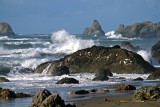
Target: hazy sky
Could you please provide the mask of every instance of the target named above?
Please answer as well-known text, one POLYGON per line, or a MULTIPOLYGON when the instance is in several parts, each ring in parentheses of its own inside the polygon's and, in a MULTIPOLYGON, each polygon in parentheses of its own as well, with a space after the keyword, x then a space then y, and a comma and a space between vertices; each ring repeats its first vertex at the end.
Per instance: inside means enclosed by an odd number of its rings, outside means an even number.
POLYGON ((92 21, 95 19, 99 20, 103 30, 106 32, 111 30, 115 30, 119 25, 119 24, 123 24, 127 25, 142 21, 148 20, 153 22, 157 22, 160 21, 160 0, 0 0, 0 22, 8 22, 12 27, 15 33, 31 34, 36 33, 51 33, 58 30, 63 29, 64 29, 73 34, 82 33, 85 27, 87 27, 91 26, 92 21))

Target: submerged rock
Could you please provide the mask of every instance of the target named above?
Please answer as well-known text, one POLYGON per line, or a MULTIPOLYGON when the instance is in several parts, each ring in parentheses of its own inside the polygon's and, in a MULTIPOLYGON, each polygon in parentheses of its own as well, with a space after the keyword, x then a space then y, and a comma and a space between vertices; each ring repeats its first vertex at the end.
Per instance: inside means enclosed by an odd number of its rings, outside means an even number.
MULTIPOLYGON (((33 97, 31 105, 28 107, 66 107, 66 106, 63 99, 61 99, 61 97, 57 94, 52 94, 47 90, 46 89, 38 91, 34 97, 33 97)), ((74 106, 69 106, 72 107, 76 107, 74 106)))
POLYGON ((143 81, 144 79, 140 77, 137 78, 132 80, 137 81, 143 81))
POLYGON ((100 36, 104 36, 105 34, 105 33, 102 29, 98 21, 99 20, 94 20, 92 26, 89 28, 85 28, 84 33, 83 31, 83 35, 94 36, 95 35, 100 36))
POLYGON ((95 75, 96 77, 92 80, 94 81, 101 80, 99 81, 104 81, 109 79, 108 76, 113 76, 113 75, 110 71, 109 69, 101 69, 97 71, 95 75))
POLYGON ((122 92, 132 90, 136 90, 136 87, 131 85, 126 84, 122 84, 122 85, 115 90, 115 91, 120 92, 122 92))
POLYGON ((115 34, 121 34, 125 37, 159 37, 160 35, 160 22, 156 23, 153 23, 149 21, 143 21, 145 22, 136 23, 129 26, 126 26, 121 24, 117 30, 116 29, 115 34))
POLYGON ((57 84, 79 84, 79 81, 73 78, 69 78, 65 77, 65 78, 60 79, 62 80, 57 81, 56 85, 57 84))
POLYGON ((152 57, 156 59, 160 62, 160 41, 157 42, 157 43, 153 45, 151 49, 151 53, 152 57))
MULTIPOLYGON (((97 71, 98 70, 106 68, 110 70, 113 73, 136 73, 140 74, 147 73, 151 73, 155 71, 156 69, 146 61, 139 55, 133 52, 129 51, 125 49, 121 49, 121 48, 117 46, 111 47, 95 46, 90 47, 92 48, 88 48, 80 50, 72 54, 68 55, 61 59, 56 61, 53 61, 48 69, 49 72, 53 72, 56 67, 63 66, 65 66, 69 68, 69 72, 72 73, 81 73, 85 72, 90 73, 96 73, 97 71)), ((39 68, 41 68, 41 65, 39 65, 36 69, 36 71, 41 72, 43 71, 39 71, 39 68)), ((43 64, 42 66, 45 70, 46 69, 43 64)))
POLYGON ((15 35, 15 34, 12 29, 10 25, 8 23, 2 22, 4 23, 0 23, 0 36, 10 36, 15 35))
POLYGON ((11 82, 9 80, 4 77, 0 77, 0 82, 11 82))
POLYGON ((135 91, 133 99, 136 100, 160 100, 160 87, 156 86, 148 86, 146 87, 142 87, 135 91))
POLYGON ((72 95, 77 94, 89 94, 90 92, 86 90, 79 90, 75 91, 69 92, 69 94, 74 94, 72 95))

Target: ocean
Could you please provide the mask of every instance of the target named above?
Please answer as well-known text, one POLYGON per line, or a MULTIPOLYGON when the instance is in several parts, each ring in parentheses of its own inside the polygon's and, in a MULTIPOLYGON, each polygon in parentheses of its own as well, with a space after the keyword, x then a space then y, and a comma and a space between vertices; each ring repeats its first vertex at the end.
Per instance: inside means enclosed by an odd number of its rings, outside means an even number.
MULTIPOLYGON (((158 68, 159 64, 156 60, 152 58, 150 52, 152 47, 155 43, 159 41, 159 38, 127 38, 120 35, 115 35, 113 31, 107 32, 105 36, 87 36, 76 34, 70 34, 66 30, 62 30, 51 33, 53 34, 34 34, 26 35, 20 34, 16 36, 11 37, 5 36, 0 37, 0 65, 2 65, 11 67, 11 71, 8 75, 4 76, 12 82, 6 82, 0 83, 0 87, 7 88, 16 92, 22 92, 31 94, 35 94, 39 90, 43 89, 47 89, 54 93, 58 93, 64 99, 66 103, 69 102, 75 102, 81 100, 88 99, 94 97, 112 94, 118 94, 113 91, 116 85, 124 83, 130 84, 138 87, 156 84, 160 85, 160 81, 152 81, 146 80, 149 74, 118 74, 114 73, 113 77, 112 77, 107 81, 91 81, 94 77, 94 73, 80 73, 68 75, 56 76, 52 76, 46 73, 45 71, 41 74, 32 73, 32 69, 33 70, 40 64, 49 61, 53 61, 62 58, 66 55, 70 54, 78 50, 93 46, 93 45, 110 47, 116 45, 120 45, 124 41, 128 41, 135 46, 139 46, 143 49, 137 52, 137 53, 141 55, 146 61, 152 60, 152 65, 158 68), (92 89, 108 89, 112 91, 108 94, 100 94, 80 95, 82 96, 76 95, 69 95, 68 92, 78 90, 85 89, 87 90, 92 89), (62 84, 64 85, 55 84, 56 82, 65 77, 72 77, 78 79, 80 82, 80 84, 62 84), (144 81, 134 81, 132 80, 138 77, 144 78, 144 81), (29 68, 27 71, 23 68, 29 68)), ((0 107, 28 107, 32 100, 32 96, 27 98, 20 98, 9 100, 0 100, 0 107)))

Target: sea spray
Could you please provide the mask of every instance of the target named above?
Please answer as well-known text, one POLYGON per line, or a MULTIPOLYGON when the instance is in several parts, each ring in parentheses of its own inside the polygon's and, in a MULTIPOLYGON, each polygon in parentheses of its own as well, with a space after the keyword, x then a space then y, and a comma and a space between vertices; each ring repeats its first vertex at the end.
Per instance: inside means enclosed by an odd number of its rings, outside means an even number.
POLYGON ((149 52, 145 50, 140 50, 136 53, 142 56, 144 60, 150 63, 151 63, 151 56, 150 52, 149 52))
POLYGON ((75 35, 71 35, 67 32, 64 30, 60 30, 60 31, 52 33, 51 40, 53 44, 52 46, 56 47, 55 48, 55 52, 60 53, 62 52, 63 54, 64 52, 70 54, 68 53, 72 53, 78 50, 90 47, 96 44, 93 40, 85 40, 76 38, 76 36, 75 35))

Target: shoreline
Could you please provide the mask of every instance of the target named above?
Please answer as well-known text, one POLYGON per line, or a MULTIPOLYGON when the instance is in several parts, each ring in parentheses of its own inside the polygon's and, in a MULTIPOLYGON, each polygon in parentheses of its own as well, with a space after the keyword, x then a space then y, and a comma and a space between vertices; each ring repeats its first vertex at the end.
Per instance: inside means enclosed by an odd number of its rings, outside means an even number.
POLYGON ((158 107, 160 106, 160 102, 152 101, 136 102, 119 102, 119 100, 126 101, 132 100, 133 98, 133 96, 134 92, 130 93, 129 93, 122 95, 124 94, 120 95, 117 95, 103 96, 93 98, 85 100, 78 101, 75 103, 76 107, 158 107), (104 100, 107 99, 111 101, 112 102, 108 102, 104 100))

